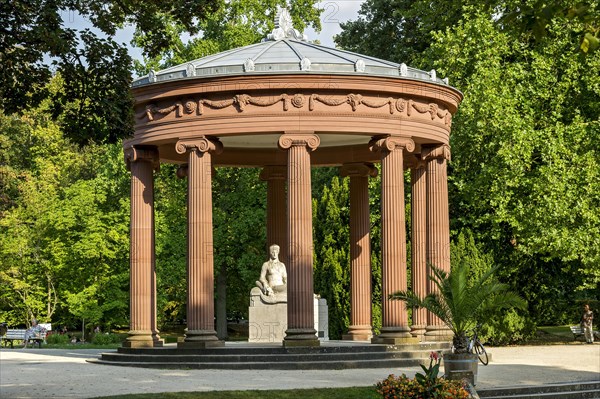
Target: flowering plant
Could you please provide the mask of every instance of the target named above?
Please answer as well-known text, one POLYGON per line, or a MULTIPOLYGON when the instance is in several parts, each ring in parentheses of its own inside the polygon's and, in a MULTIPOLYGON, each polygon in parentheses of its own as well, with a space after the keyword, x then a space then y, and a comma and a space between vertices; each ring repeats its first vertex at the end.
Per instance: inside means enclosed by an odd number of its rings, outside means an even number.
POLYGON ((465 399, 470 398, 469 394, 460 381, 447 380, 442 378, 438 378, 439 369, 441 358, 439 352, 431 352, 429 367, 421 366, 426 374, 417 373, 414 379, 410 379, 404 374, 398 377, 391 375, 386 379, 376 384, 377 392, 381 394, 384 399, 421 399, 442 398, 465 399))

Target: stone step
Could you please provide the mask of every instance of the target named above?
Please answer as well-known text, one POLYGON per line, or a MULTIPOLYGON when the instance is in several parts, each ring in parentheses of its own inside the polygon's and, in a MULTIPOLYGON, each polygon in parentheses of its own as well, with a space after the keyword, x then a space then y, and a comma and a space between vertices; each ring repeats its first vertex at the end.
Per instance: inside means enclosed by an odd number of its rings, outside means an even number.
POLYGON ((450 344, 446 343, 426 343, 422 344, 396 345, 371 345, 373 344, 338 346, 331 345, 316 347, 299 347, 285 348, 278 344, 268 344, 264 346, 243 346, 237 347, 233 346, 199 349, 192 349, 178 348, 174 346, 170 347, 154 348, 118 348, 118 353, 139 354, 154 354, 158 352, 162 355, 167 355, 200 354, 276 354, 299 353, 361 353, 366 352, 373 353, 422 351, 427 353, 428 358, 430 351, 445 351, 450 350, 450 344))
POLYGON ((263 354, 231 354, 227 353, 219 354, 135 354, 113 353, 103 353, 100 359, 105 361, 126 362, 162 362, 207 363, 251 363, 260 362, 273 363, 296 362, 304 362, 311 361, 315 362, 328 361, 358 361, 375 360, 398 359, 417 359, 421 361, 428 360, 428 353, 422 352, 360 352, 356 353, 348 352, 342 353, 295 353, 263 354))
POLYGON ((173 344, 158 348, 120 348, 115 352, 102 353, 95 363, 125 366, 165 368, 228 369, 318 369, 370 368, 374 367, 411 367, 429 363, 430 351, 448 351, 451 345, 446 342, 403 345, 378 345, 363 343, 336 341, 326 341, 319 347, 291 347, 285 348, 280 344, 263 344, 227 343, 225 347, 207 348, 178 348, 173 344))
POLYGON ((420 359, 379 359, 351 360, 293 361, 289 361, 273 363, 265 362, 187 362, 183 361, 173 362, 131 362, 105 361, 100 359, 98 360, 88 360, 89 363, 147 368, 172 369, 212 369, 235 370, 253 369, 260 370, 272 369, 283 370, 332 370, 370 368, 385 368, 408 367, 415 367, 422 363, 420 359))
POLYGON ((596 381, 582 382, 574 382, 555 384, 551 384, 536 386, 499 388, 478 390, 478 395, 483 399, 563 399, 600 399, 600 380, 596 381))

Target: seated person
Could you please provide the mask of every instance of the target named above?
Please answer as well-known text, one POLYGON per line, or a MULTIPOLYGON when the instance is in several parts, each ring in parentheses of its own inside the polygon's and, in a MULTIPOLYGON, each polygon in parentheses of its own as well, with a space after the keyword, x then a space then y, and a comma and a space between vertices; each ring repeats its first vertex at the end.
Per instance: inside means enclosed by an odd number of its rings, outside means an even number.
POLYGON ((287 290, 287 275, 285 266, 278 258, 280 247, 277 245, 271 245, 269 249, 270 255, 270 259, 262 265, 260 279, 256 283, 263 293, 268 296, 274 295, 277 293, 285 293, 287 290))
POLYGON ((32 319, 32 326, 28 329, 26 331, 24 337, 24 344, 23 348, 26 348, 29 340, 39 335, 44 329, 42 326, 38 325, 38 323, 36 319, 32 319))

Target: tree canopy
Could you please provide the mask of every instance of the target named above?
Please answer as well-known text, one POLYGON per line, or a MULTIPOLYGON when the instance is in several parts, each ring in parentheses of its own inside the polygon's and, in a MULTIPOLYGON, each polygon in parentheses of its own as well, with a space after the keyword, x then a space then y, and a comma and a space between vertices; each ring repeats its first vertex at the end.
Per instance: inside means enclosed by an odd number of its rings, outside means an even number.
POLYGON ((595 51, 600 18, 598 1, 579 3, 564 1, 553 2, 504 0, 489 2, 426 2, 418 0, 397 0, 389 2, 368 0, 363 5, 358 20, 346 23, 335 42, 342 47, 427 69, 435 68, 465 95, 453 122, 451 144, 453 156, 449 166, 449 182, 452 231, 454 237, 466 227, 502 267, 498 272, 528 299, 531 313, 535 320, 564 319, 576 299, 597 299, 600 289, 600 219, 596 211, 600 202, 599 112, 600 102, 600 52, 595 51), (544 284, 529 283, 526 274, 543 278, 544 284))
POLYGON ((199 23, 218 8, 218 0, 195 0, 180 2, 166 2, 150 0, 135 1, 129 0, 122 1, 104 0, 91 2, 63 0, 54 1, 42 0, 11 0, 0 3, 0 61, 2 65, 0 72, 0 108, 7 113, 23 113, 28 107, 38 105, 45 98, 52 98, 51 114, 55 119, 62 117, 63 127, 68 136, 81 145, 91 140, 113 142, 131 133, 131 99, 128 95, 131 79, 131 58, 128 52, 128 44, 116 43, 113 37, 118 29, 131 25, 144 32, 147 39, 143 44, 143 51, 150 55, 158 54, 170 46, 173 38, 168 32, 173 24, 177 24, 179 30, 195 34, 201 29, 199 23), (58 73, 69 83, 58 92, 48 91, 48 84, 53 75, 58 73), (69 25, 69 17, 74 15, 88 21, 91 26, 87 28, 77 28, 69 25))

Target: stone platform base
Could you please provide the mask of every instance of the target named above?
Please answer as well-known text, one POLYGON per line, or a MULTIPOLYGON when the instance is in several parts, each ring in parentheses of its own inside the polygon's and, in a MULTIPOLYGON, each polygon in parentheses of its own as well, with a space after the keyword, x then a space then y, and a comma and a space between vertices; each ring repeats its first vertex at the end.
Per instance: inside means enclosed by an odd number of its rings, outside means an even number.
POLYGON ((225 341, 215 340, 213 341, 181 341, 177 343, 177 349, 197 349, 216 348, 225 346, 225 341))
POLYGON ((120 348, 116 351, 101 354, 99 359, 90 362, 102 364, 124 366, 170 369, 213 369, 232 370, 236 369, 275 370, 321 370, 371 368, 383 368, 388 369, 404 367, 415 367, 421 364, 428 365, 430 351, 449 352, 450 346, 446 343, 434 343, 411 345, 377 345, 345 341, 321 341, 318 346, 290 346, 284 347, 280 344, 258 344, 234 342, 227 342, 224 347, 202 348, 181 348, 174 344, 168 344, 161 348, 120 348))
POLYGON ((283 343, 283 347, 285 348, 306 347, 312 347, 310 348, 318 347, 320 346, 320 342, 317 338, 313 340, 284 340, 283 343))

